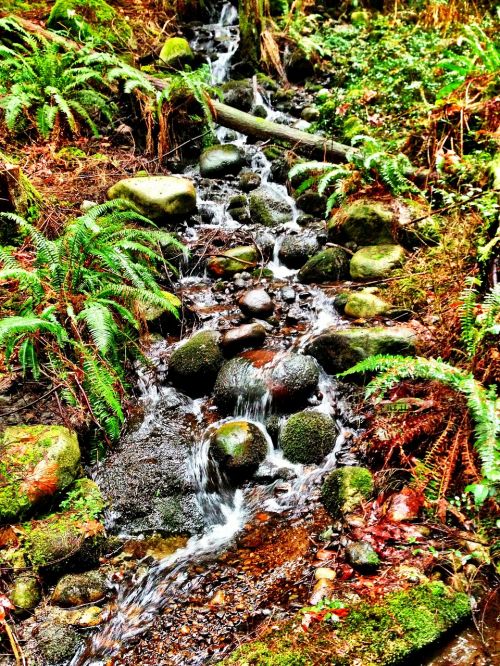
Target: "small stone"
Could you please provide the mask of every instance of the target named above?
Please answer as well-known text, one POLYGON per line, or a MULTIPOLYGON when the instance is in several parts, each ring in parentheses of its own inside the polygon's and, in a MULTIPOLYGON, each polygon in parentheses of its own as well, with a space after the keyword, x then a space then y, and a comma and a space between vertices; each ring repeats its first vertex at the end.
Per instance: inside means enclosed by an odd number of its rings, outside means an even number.
POLYGON ((346 549, 346 557, 349 563, 355 568, 361 572, 366 573, 372 573, 380 565, 380 558, 369 543, 365 541, 360 541, 349 544, 346 549))
POLYGON ((321 579, 334 580, 336 577, 336 573, 333 569, 324 567, 318 567, 315 572, 315 576, 316 580, 323 580, 321 579))
POLYGON ((106 596, 108 587, 106 577, 98 571, 91 571, 80 574, 69 574, 62 577, 57 584, 53 592, 51 599, 53 604, 64 607, 77 606, 85 604, 94 603, 101 600, 106 596))
POLYGON ((62 611, 58 618, 62 622, 69 625, 85 628, 88 627, 92 627, 100 625, 104 620, 104 612, 99 606, 88 606, 84 608, 66 611, 62 611))
POLYGON ((247 292, 239 299, 238 304, 243 313, 248 316, 266 319, 271 316, 274 310, 274 304, 268 293, 262 289, 255 289, 247 292))
POLYGON ((288 303, 292 303, 294 302, 296 298, 296 294, 295 290, 291 287, 286 287, 282 288, 280 293, 281 297, 284 301, 288 303))
MULTIPOLYGON (((256 323, 245 324, 236 328, 231 329, 224 334, 221 340, 221 345, 224 351, 231 354, 234 354, 248 348, 256 348, 262 345, 266 336, 266 331, 262 324, 256 323)), ((242 279, 243 287, 245 283, 242 279)))
POLYGON ((258 188, 261 183, 261 178, 259 174, 249 171, 241 173, 239 180, 239 186, 242 191, 246 193, 258 188))
POLYGON ((16 610, 23 611, 33 610, 39 603, 41 599, 41 589, 39 581, 35 576, 27 574, 28 575, 22 575, 16 578, 12 589, 10 593, 10 599, 16 610))
POLYGON ((309 600, 309 603, 314 606, 324 599, 331 597, 334 586, 331 580, 324 578, 317 581, 313 588, 313 590, 309 600))
POLYGON ((389 499, 386 514, 387 519, 393 522, 399 522, 416 520, 423 505, 423 496, 410 488, 406 487, 401 492, 394 495, 389 499))

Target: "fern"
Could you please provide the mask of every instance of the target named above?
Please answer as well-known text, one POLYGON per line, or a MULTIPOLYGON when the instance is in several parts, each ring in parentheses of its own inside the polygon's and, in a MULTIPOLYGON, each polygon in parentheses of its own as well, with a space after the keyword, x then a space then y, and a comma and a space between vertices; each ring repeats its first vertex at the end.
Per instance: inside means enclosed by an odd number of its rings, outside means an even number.
POLYGON ((500 332, 500 285, 497 285, 487 293, 482 304, 478 305, 478 293, 477 288, 481 282, 475 278, 468 278, 468 285, 460 296, 461 340, 470 359, 474 358, 479 348, 487 336, 491 335, 498 336, 500 332), (478 307, 481 311, 477 316, 476 313, 478 307))
POLYGON ((378 376, 369 383, 366 389, 366 397, 376 395, 379 400, 395 385, 405 379, 422 379, 441 382, 465 396, 470 412, 475 424, 475 447, 480 457, 484 479, 489 484, 500 483, 500 421, 497 411, 497 395, 494 385, 487 389, 470 374, 444 362, 440 359, 411 358, 399 356, 388 356, 378 355, 370 357, 339 375, 343 377, 359 373, 377 373, 378 376))

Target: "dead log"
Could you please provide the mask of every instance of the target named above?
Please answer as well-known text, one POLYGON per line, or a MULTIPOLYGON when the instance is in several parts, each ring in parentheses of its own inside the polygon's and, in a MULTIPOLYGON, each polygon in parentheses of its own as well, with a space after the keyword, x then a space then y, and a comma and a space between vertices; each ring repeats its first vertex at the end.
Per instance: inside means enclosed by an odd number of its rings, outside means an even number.
MULTIPOLYGON (((332 140, 283 125, 264 119, 258 118, 210 98, 209 103, 215 123, 257 139, 268 140, 289 146, 299 153, 334 162, 346 162, 347 151, 352 148, 332 140)), ((46 29, 38 24, 16 16, 17 21, 28 31, 37 32, 47 39, 51 40, 70 48, 79 48, 78 44, 46 29)), ((149 75, 145 75, 157 90, 164 90, 168 85, 168 81, 149 75)))

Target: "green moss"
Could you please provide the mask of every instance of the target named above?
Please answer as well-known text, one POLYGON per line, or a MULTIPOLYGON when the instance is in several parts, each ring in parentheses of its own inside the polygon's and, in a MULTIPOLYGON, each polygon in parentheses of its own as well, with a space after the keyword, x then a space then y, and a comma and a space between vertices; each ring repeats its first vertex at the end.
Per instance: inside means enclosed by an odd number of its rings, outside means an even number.
POLYGON ((96 44, 108 43, 113 45, 125 47, 132 46, 132 31, 129 25, 114 8, 103 0, 57 0, 52 9, 47 22, 47 26, 52 29, 63 29, 69 32, 73 38, 86 42, 90 41, 96 44))
POLYGON ((372 495, 374 487, 373 478, 369 470, 361 467, 352 466, 338 468, 329 474, 322 487, 321 495, 322 501, 328 511, 333 517, 338 518, 344 513, 348 513, 354 510, 364 500, 368 498, 372 495))
POLYGON ((160 52, 160 65, 165 65, 163 66, 178 68, 193 61, 194 55, 188 41, 184 38, 180 37, 169 37, 166 41, 160 52))
POLYGON ((263 643, 256 642, 242 647, 233 655, 223 662, 225 665, 234 664, 238 666, 308 666, 311 662, 298 652, 289 650, 277 654, 263 643))
POLYGON ((69 511, 73 512, 75 520, 81 519, 88 520, 93 520, 99 517, 105 509, 105 502, 97 484, 93 481, 87 478, 76 480, 68 491, 67 498, 60 504, 60 508, 69 511))
POLYGON ((215 433, 210 445, 210 449, 214 457, 225 470, 232 476, 238 478, 246 478, 252 475, 257 469, 260 463, 265 459, 267 452, 267 442, 260 429, 252 423, 243 420, 228 422, 219 427, 215 433))
POLYGON ((305 283, 338 281, 348 277, 348 254, 341 248, 335 247, 333 248, 328 248, 311 257, 300 270, 298 274, 298 279, 305 283))
POLYGON ((227 277, 239 272, 249 270, 258 263, 259 257, 257 250, 254 246, 240 246, 228 250, 224 252, 224 256, 210 257, 207 263, 208 270, 214 275, 218 277, 227 277))
POLYGON ((329 416, 319 412, 310 410, 305 410, 292 415, 286 422, 280 437, 280 444, 287 459, 294 463, 310 464, 318 463, 332 450, 337 434, 333 419, 329 416))
POLYGON ((169 373, 177 384, 194 395, 209 389, 213 386, 216 376, 224 361, 223 355, 219 345, 220 334, 215 331, 206 330, 197 333, 173 352, 169 365, 169 373))

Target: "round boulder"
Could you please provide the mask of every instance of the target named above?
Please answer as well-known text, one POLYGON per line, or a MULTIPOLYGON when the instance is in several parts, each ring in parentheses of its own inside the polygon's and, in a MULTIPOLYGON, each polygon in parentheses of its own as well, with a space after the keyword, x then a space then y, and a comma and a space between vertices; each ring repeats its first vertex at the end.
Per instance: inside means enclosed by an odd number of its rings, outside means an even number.
POLYGON ((239 186, 242 191, 247 193, 259 187, 261 183, 261 179, 260 175, 254 172, 250 171, 246 171, 241 174, 239 181, 239 186))
POLYGON ((159 61, 159 65, 172 69, 182 69, 184 65, 193 63, 194 55, 188 41, 182 37, 171 37, 166 40, 160 52, 159 61))
POLYGON ((287 459, 294 463, 311 464, 318 464, 333 448, 337 434, 335 423, 331 417, 320 412, 309 410, 304 410, 293 415, 288 419, 281 432, 280 441, 283 451, 287 459))
POLYGON ((221 345, 224 351, 230 355, 242 351, 243 349, 260 347, 264 341, 266 336, 266 330, 262 324, 255 322, 256 323, 245 324, 236 328, 231 329, 225 332, 221 341, 221 345))
POLYGON ((15 579, 10 595, 10 600, 18 611, 28 611, 34 609, 39 603, 41 599, 41 590, 39 581, 35 576, 28 574, 23 574, 15 579))
POLYGON ((278 355, 269 372, 268 384, 273 401, 282 407, 295 406, 305 403, 312 393, 316 390, 319 378, 319 367, 316 361, 311 356, 290 352, 278 355))
POLYGON ((250 214, 253 221, 268 227, 275 227, 293 220, 293 210, 291 204, 284 196, 269 185, 263 185, 251 192, 249 196, 249 202, 250 214))
POLYGON ((393 226, 394 214, 390 205, 367 199, 362 199, 340 209, 331 219, 328 223, 328 229, 329 237, 336 242, 341 241, 351 241, 359 245, 373 245, 393 242, 393 226))
POLYGON ((89 571, 81 574, 69 574, 62 577, 57 584, 53 592, 51 599, 52 603, 59 606, 64 607, 80 606, 84 604, 94 603, 101 600, 106 596, 108 588, 106 577, 98 571, 89 571))
POLYGON ((364 290, 359 292, 355 292, 348 295, 344 310, 345 314, 351 317, 368 319, 379 316, 390 310, 391 306, 388 302, 380 298, 367 290, 364 290))
POLYGON ((308 260, 312 256, 319 250, 319 244, 315 235, 311 234, 298 234, 296 235, 287 235, 281 244, 278 255, 280 260, 289 268, 301 268, 308 260))
POLYGON ((186 391, 189 395, 196 396, 210 390, 224 361, 223 355, 219 345, 220 333, 212 330, 205 330, 195 334, 186 342, 174 350, 170 359, 169 368, 169 374, 174 384, 186 391))
POLYGON ((251 477, 266 457, 268 449, 268 443, 265 436, 258 426, 246 420, 230 421, 218 427, 210 441, 210 450, 214 458, 232 480, 244 480, 251 477))
POLYGON ((333 282, 348 278, 349 262, 347 252, 341 248, 335 247, 333 248, 328 248, 314 255, 303 265, 298 274, 298 279, 304 283, 310 283, 333 282))
POLYGON ((350 264, 350 274, 353 280, 369 280, 380 279, 388 277, 394 269, 400 266, 404 263, 405 255, 404 249, 398 245, 376 245, 362 248, 355 253, 351 259, 350 264))
POLYGON ((203 178, 220 178, 230 174, 238 174, 244 164, 244 157, 242 152, 239 147, 232 144, 226 144, 222 145, 217 145, 207 148, 202 154, 200 158, 200 173, 203 178))
POLYGON ((247 316, 265 319, 271 316, 274 310, 274 304, 268 293, 263 289, 254 289, 248 291, 238 300, 238 304, 243 313, 247 316))

